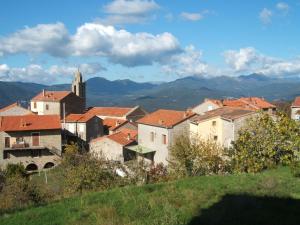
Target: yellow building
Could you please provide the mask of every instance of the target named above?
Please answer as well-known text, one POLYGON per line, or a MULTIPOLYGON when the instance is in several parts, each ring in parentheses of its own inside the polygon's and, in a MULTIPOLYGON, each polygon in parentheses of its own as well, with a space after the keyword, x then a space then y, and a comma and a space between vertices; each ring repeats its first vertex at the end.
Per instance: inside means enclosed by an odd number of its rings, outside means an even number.
POLYGON ((223 107, 209 111, 190 120, 190 134, 192 138, 197 138, 210 139, 214 140, 224 147, 229 148, 232 144, 232 142, 236 140, 238 136, 238 132, 242 126, 246 123, 247 119, 257 114, 257 113, 253 111, 235 108, 229 107, 223 107))

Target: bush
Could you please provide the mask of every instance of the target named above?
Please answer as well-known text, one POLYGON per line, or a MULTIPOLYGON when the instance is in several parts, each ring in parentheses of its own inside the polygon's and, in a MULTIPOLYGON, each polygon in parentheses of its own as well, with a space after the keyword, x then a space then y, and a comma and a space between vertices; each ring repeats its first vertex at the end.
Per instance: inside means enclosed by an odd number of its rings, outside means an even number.
POLYGON ((266 113, 263 113, 249 120, 245 126, 240 130, 238 140, 234 143, 233 152, 233 162, 235 171, 240 172, 259 172, 265 169, 272 168, 279 164, 286 165, 290 164, 294 160, 300 149, 300 129, 298 124, 283 114, 279 114, 275 119, 266 113))
POLYGON ((230 171, 230 163, 226 154, 228 152, 224 148, 219 145, 214 141, 210 139, 206 140, 198 136, 195 136, 191 138, 186 135, 182 135, 176 138, 175 143, 171 146, 170 151, 170 155, 171 155, 169 163, 173 175, 178 176, 187 176, 204 175, 225 173, 230 171))
POLYGON ((293 161, 290 166, 291 171, 294 177, 300 177, 300 161, 293 161))

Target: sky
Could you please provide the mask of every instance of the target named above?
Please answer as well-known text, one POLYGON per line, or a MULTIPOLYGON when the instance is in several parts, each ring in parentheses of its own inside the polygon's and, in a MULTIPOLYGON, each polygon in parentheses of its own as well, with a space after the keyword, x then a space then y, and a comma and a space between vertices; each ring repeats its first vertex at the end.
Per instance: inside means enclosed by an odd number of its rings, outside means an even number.
POLYGON ((138 82, 159 81, 169 81, 188 76, 198 76, 209 77, 225 75, 234 76, 256 73, 274 77, 291 77, 300 75, 300 0, 281 1, 267 0, 160 0, 115 0, 111 1, 99 0, 53 0, 49 1, 31 0, 22 1, 16 0, 1 0, 0 27, 0 81, 23 81, 47 84, 66 83, 72 80, 74 72, 79 68, 85 79, 96 76, 100 76, 110 80, 123 79, 130 79, 138 82))

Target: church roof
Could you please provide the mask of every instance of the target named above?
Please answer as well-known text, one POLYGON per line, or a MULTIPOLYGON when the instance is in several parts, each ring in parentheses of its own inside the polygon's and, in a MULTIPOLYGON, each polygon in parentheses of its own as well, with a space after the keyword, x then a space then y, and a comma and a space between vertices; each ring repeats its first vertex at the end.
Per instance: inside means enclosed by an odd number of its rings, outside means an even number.
POLYGON ((67 96, 73 92, 67 91, 42 91, 31 100, 34 101, 46 101, 59 102, 67 96))

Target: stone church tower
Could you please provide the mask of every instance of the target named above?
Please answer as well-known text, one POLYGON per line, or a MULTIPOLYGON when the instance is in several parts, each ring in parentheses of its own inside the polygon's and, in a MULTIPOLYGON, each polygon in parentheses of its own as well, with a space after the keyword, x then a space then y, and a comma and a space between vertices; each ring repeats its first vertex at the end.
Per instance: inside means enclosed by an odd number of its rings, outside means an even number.
POLYGON ((78 68, 78 70, 75 72, 75 76, 74 79, 72 83, 72 92, 76 94, 78 96, 82 98, 83 98, 84 102, 84 107, 86 104, 86 86, 84 81, 83 83, 82 75, 78 68))

